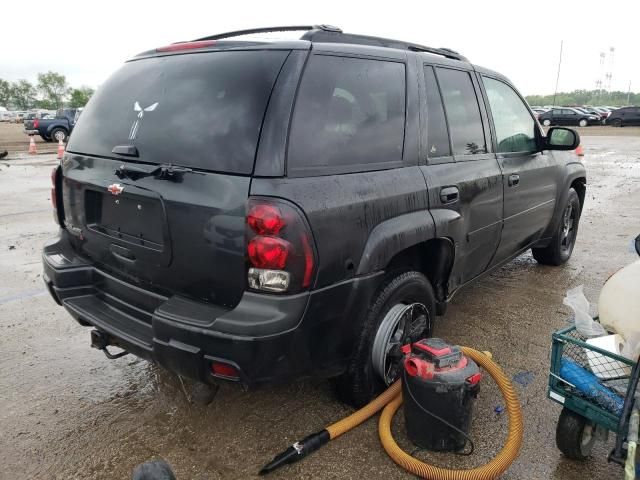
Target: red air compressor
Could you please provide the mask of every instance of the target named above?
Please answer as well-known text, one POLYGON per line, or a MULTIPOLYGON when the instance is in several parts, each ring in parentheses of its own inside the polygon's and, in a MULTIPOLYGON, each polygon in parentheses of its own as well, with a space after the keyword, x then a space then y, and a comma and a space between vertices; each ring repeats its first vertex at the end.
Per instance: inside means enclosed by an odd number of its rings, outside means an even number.
POLYGON ((404 412, 407 436, 416 446, 435 451, 445 451, 460 450, 464 448, 471 424, 473 402, 479 392, 481 375, 478 365, 472 360, 464 356, 459 346, 453 346, 440 339, 430 338, 403 347, 404 359, 404 371, 402 385, 404 412))

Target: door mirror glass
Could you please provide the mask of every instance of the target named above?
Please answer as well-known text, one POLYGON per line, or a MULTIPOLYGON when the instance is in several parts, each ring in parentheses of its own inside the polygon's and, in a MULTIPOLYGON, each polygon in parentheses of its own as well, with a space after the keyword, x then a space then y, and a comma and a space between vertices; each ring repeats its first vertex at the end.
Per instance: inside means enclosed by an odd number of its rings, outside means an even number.
POLYGON ((554 127, 547 132, 546 141, 547 149, 552 150, 574 150, 580 143, 579 134, 570 128, 554 127))

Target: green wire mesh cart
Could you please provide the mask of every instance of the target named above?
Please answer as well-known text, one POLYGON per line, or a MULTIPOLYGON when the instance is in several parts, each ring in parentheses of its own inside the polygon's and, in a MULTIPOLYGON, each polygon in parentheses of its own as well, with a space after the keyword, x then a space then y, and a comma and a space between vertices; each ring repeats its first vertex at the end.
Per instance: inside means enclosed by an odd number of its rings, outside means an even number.
POLYGON ((626 458, 626 439, 629 427, 629 421, 635 397, 640 370, 638 364, 624 357, 589 344, 584 337, 573 326, 556 331, 552 337, 551 364, 548 397, 563 406, 556 429, 556 443, 561 452, 569 458, 580 460, 585 459, 590 453, 596 440, 605 440, 611 431, 616 435, 616 446, 609 456, 609 460, 624 465, 626 458))

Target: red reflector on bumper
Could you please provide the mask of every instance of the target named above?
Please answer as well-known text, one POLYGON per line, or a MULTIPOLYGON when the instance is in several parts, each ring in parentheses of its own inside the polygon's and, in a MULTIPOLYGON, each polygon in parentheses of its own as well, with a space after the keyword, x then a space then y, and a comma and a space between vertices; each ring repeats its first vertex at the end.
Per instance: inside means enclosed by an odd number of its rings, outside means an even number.
POLYGON ((214 375, 217 376, 234 379, 239 379, 239 372, 234 366, 227 364, 219 362, 212 362, 211 366, 211 370, 214 375))

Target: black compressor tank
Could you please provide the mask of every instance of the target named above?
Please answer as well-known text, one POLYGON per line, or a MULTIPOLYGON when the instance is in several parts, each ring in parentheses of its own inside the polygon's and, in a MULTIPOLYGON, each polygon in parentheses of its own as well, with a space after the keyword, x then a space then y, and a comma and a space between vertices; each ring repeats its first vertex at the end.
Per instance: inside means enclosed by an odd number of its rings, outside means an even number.
POLYGON ((478 394, 481 375, 478 365, 472 360, 464 356, 459 346, 453 346, 440 339, 432 338, 421 340, 403 347, 404 359, 404 374, 402 380, 403 401, 406 430, 409 439, 418 447, 435 451, 456 451, 464 448, 471 424, 473 402, 478 394))

